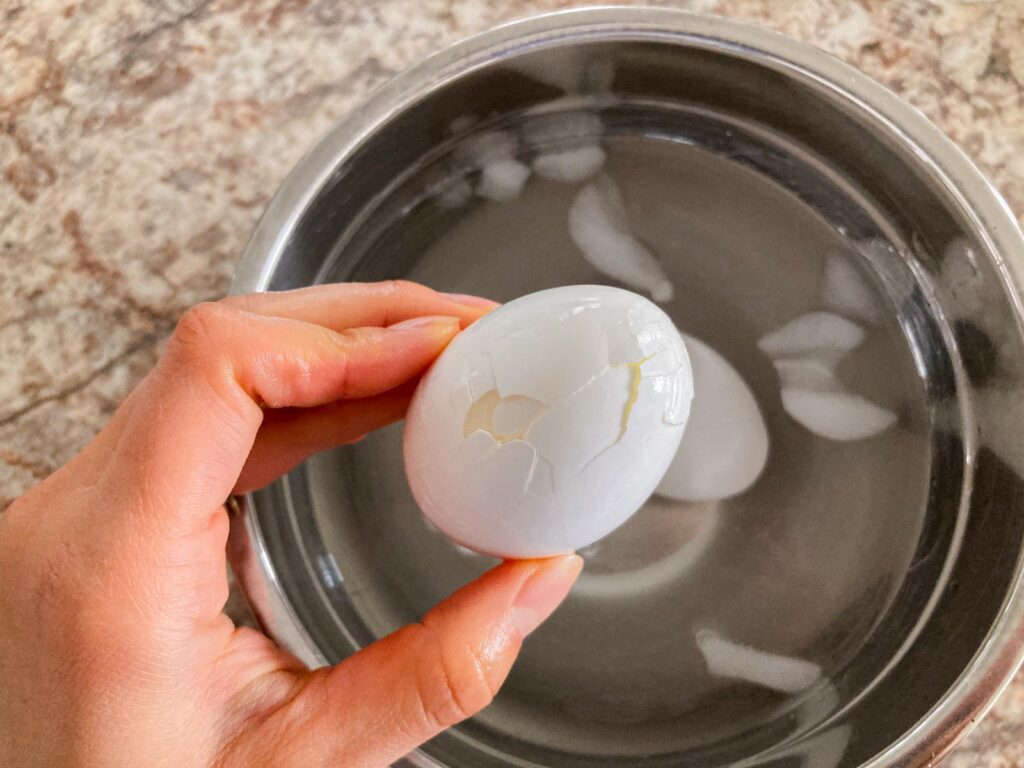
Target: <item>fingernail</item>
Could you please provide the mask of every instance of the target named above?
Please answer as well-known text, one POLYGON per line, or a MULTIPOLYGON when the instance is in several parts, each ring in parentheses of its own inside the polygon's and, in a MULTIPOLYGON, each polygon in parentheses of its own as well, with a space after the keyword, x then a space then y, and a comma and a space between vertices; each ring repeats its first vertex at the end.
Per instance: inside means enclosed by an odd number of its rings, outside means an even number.
POLYGON ((458 303, 475 308, 482 308, 486 307, 491 308, 498 306, 498 302, 493 301, 485 298, 472 295, 455 293, 443 293, 444 296, 458 303))
POLYGON ((424 332, 431 331, 440 336, 450 335, 453 331, 458 329, 460 323, 457 318, 444 316, 423 316, 409 319, 389 326, 387 330, 398 331, 409 331, 424 332))
POLYGON ((534 631, 543 621, 547 619, 565 598, 583 567, 583 561, 578 555, 572 554, 543 560, 523 585, 513 601, 512 614, 515 626, 521 637, 525 637, 534 631))

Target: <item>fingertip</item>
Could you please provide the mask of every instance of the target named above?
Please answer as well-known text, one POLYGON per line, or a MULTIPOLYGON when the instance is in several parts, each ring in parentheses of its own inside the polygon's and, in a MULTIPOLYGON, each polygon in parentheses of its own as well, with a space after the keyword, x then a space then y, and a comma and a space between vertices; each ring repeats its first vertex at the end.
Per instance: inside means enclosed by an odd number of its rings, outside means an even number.
POLYGON ((460 318, 462 329, 466 328, 498 307, 499 303, 482 297, 465 294, 453 293, 439 293, 438 295, 457 304, 457 313, 460 318))
POLYGON ((534 561, 537 565, 523 584, 512 603, 512 615, 515 626, 521 637, 525 637, 537 629, 555 610, 565 600, 583 567, 583 559, 574 553, 534 561))

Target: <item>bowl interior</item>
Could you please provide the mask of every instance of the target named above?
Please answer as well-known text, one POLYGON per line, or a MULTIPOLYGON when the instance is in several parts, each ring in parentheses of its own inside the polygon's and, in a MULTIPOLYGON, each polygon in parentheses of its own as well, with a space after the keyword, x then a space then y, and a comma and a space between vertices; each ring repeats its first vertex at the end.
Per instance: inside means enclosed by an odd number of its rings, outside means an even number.
MULTIPOLYGON (((665 308, 681 328, 717 348, 751 384, 772 437, 769 462, 760 481, 738 498, 686 504, 655 496, 631 521, 587 552, 588 571, 557 616, 530 640, 504 691, 485 713, 435 740, 409 761, 456 766, 785 765, 860 766, 913 729, 969 666, 1001 612, 1017 573, 1024 523, 1022 364, 1022 332, 1015 301, 984 231, 941 175, 877 119, 827 85, 746 50, 693 37, 622 32, 543 41, 496 54, 478 67, 438 79, 400 113, 387 118, 333 170, 287 233, 266 287, 274 290, 338 280, 417 279, 438 289, 507 299, 553 285, 611 282, 583 259, 567 231, 568 211, 583 185, 531 177, 515 200, 483 200, 478 148, 502 135, 525 167, 542 154, 601 145, 635 230, 661 260, 678 291, 665 308), (840 259, 864 278, 877 308, 864 344, 839 365, 846 384, 898 414, 897 427, 873 439, 840 443, 809 435, 781 408, 777 373, 755 344, 760 335, 804 312, 820 309, 824 264, 840 259), (789 691, 711 673, 695 637, 713 631, 745 647, 818 666, 816 683, 789 691)), ((401 429, 399 425, 312 460, 253 498, 252 511, 284 593, 322 658, 334 663, 404 623, 491 564, 433 532, 415 508, 401 469, 401 429)))

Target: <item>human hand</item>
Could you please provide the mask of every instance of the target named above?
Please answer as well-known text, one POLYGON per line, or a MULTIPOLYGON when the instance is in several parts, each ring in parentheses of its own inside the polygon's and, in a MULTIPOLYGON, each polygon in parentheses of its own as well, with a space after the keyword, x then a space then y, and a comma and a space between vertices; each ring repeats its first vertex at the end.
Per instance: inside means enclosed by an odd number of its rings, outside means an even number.
POLYGON ((159 363, 120 407, 108 426, 72 461, 5 510, 0 530, 0 765, 22 768, 153 766, 200 768, 246 766, 379 766, 391 763, 427 739, 487 705, 507 674, 523 639, 551 613, 567 593, 582 564, 577 556, 501 564, 432 610, 422 621, 381 640, 335 667, 310 671, 255 630, 236 628, 222 610, 226 600, 227 495, 265 484, 313 452, 341 444, 402 417, 418 376, 458 331, 494 306, 483 300, 439 294, 411 283, 330 285, 284 293, 237 297, 193 308, 183 317, 159 363))

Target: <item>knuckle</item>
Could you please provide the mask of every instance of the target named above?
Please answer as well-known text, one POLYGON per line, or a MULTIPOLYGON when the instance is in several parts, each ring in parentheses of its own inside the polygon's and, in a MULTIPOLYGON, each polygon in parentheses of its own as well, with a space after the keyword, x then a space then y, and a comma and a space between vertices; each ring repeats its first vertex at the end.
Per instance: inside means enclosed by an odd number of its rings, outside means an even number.
POLYGON ((409 290, 413 284, 408 281, 400 279, 389 279, 380 282, 380 291, 385 294, 392 295, 399 295, 409 290))
POLYGON ((423 297, 433 293, 433 291, 418 283, 403 279, 389 279, 379 283, 379 289, 380 293, 395 302, 400 302, 407 301, 423 297))
POLYGON ((29 513, 30 502, 26 500, 32 492, 32 489, 26 494, 12 500, 7 507, 0 510, 0 536, 14 524, 14 521, 19 521, 29 513))
POLYGON ((242 311, 247 312, 253 311, 258 302, 259 294, 254 294, 249 293, 243 294, 225 296, 213 303, 220 307, 225 307, 242 311))
POLYGON ((200 353, 210 346, 212 340, 218 337, 236 311, 229 306, 213 302, 203 302, 188 309, 180 320, 173 334, 172 342, 175 348, 194 354, 200 353))
POLYGON ((438 631, 427 625, 414 625, 420 635, 420 641, 424 646, 421 656, 423 662, 418 681, 418 690, 423 716, 428 726, 434 730, 444 729, 474 715, 492 702, 495 693, 486 674, 486 667, 479 653, 468 645, 448 640, 438 631))

